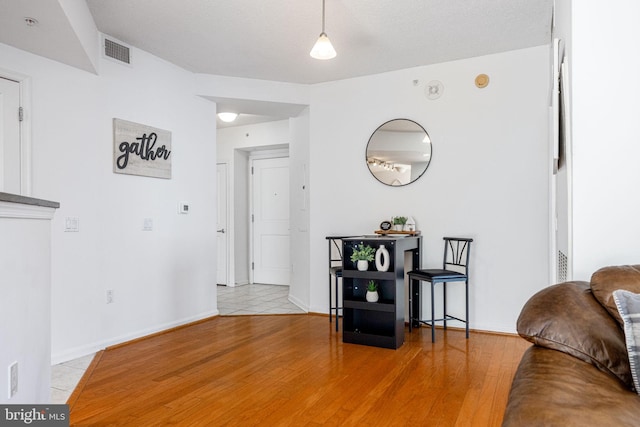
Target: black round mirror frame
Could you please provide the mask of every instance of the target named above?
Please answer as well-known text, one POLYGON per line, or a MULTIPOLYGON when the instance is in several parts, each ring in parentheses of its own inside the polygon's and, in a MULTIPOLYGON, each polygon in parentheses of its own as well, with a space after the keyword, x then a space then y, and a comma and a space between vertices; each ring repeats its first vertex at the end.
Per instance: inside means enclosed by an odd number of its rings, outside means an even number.
POLYGON ((425 129, 415 121, 407 119, 394 119, 384 123, 375 130, 369 139, 366 149, 366 162, 370 172, 380 182, 389 186, 404 186, 416 181, 425 173, 430 163, 432 151, 431 139, 425 129))

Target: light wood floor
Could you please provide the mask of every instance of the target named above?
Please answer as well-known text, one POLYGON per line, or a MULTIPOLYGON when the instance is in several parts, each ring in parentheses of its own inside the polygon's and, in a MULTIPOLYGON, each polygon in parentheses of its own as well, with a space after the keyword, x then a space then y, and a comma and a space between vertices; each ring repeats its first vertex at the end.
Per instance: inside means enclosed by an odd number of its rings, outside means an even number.
POLYGON ((314 315, 218 317, 98 353, 69 401, 71 425, 178 426, 316 426, 325 425, 350 426, 500 426, 511 382, 522 354, 530 344, 516 336, 472 332, 468 341, 461 330, 437 330, 436 343, 431 343, 429 329, 424 327, 406 334, 405 343, 399 350, 393 350, 342 343, 341 334, 335 332, 327 317, 314 315))

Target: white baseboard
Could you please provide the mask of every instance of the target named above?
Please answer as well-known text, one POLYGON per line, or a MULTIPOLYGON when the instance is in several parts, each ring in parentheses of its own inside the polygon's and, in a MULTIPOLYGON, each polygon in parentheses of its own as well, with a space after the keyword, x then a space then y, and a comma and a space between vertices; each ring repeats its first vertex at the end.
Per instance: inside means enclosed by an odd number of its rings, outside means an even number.
POLYGON ((172 328, 194 322, 211 317, 220 315, 218 309, 194 316, 158 325, 152 327, 127 334, 76 347, 59 352, 51 355, 51 364, 55 365, 92 354, 114 345, 119 344, 136 339, 172 328))
POLYGON ((289 295, 288 297, 288 301, 297 306, 306 312, 309 313, 309 307, 296 297, 289 295))

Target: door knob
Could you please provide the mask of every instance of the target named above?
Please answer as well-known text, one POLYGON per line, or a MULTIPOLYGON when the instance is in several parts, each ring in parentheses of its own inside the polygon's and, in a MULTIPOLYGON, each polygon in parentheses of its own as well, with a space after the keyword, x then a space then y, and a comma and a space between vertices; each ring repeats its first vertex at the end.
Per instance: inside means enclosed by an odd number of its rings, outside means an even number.
POLYGON ((216 231, 220 233, 225 233, 225 229, 223 228, 216 231))

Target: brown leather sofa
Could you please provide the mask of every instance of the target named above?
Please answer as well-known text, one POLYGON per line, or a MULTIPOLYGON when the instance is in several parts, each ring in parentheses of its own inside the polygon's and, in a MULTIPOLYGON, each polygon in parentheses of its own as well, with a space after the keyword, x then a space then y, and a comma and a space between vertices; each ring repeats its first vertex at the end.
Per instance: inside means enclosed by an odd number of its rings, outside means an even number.
POLYGON ((593 274, 590 282, 567 282, 548 287, 534 295, 524 306, 517 323, 518 334, 535 345, 525 352, 513 381, 503 421, 503 427, 542 426, 640 426, 640 398, 634 388, 621 320, 611 293, 618 288, 640 294, 640 265, 606 267, 593 274))

